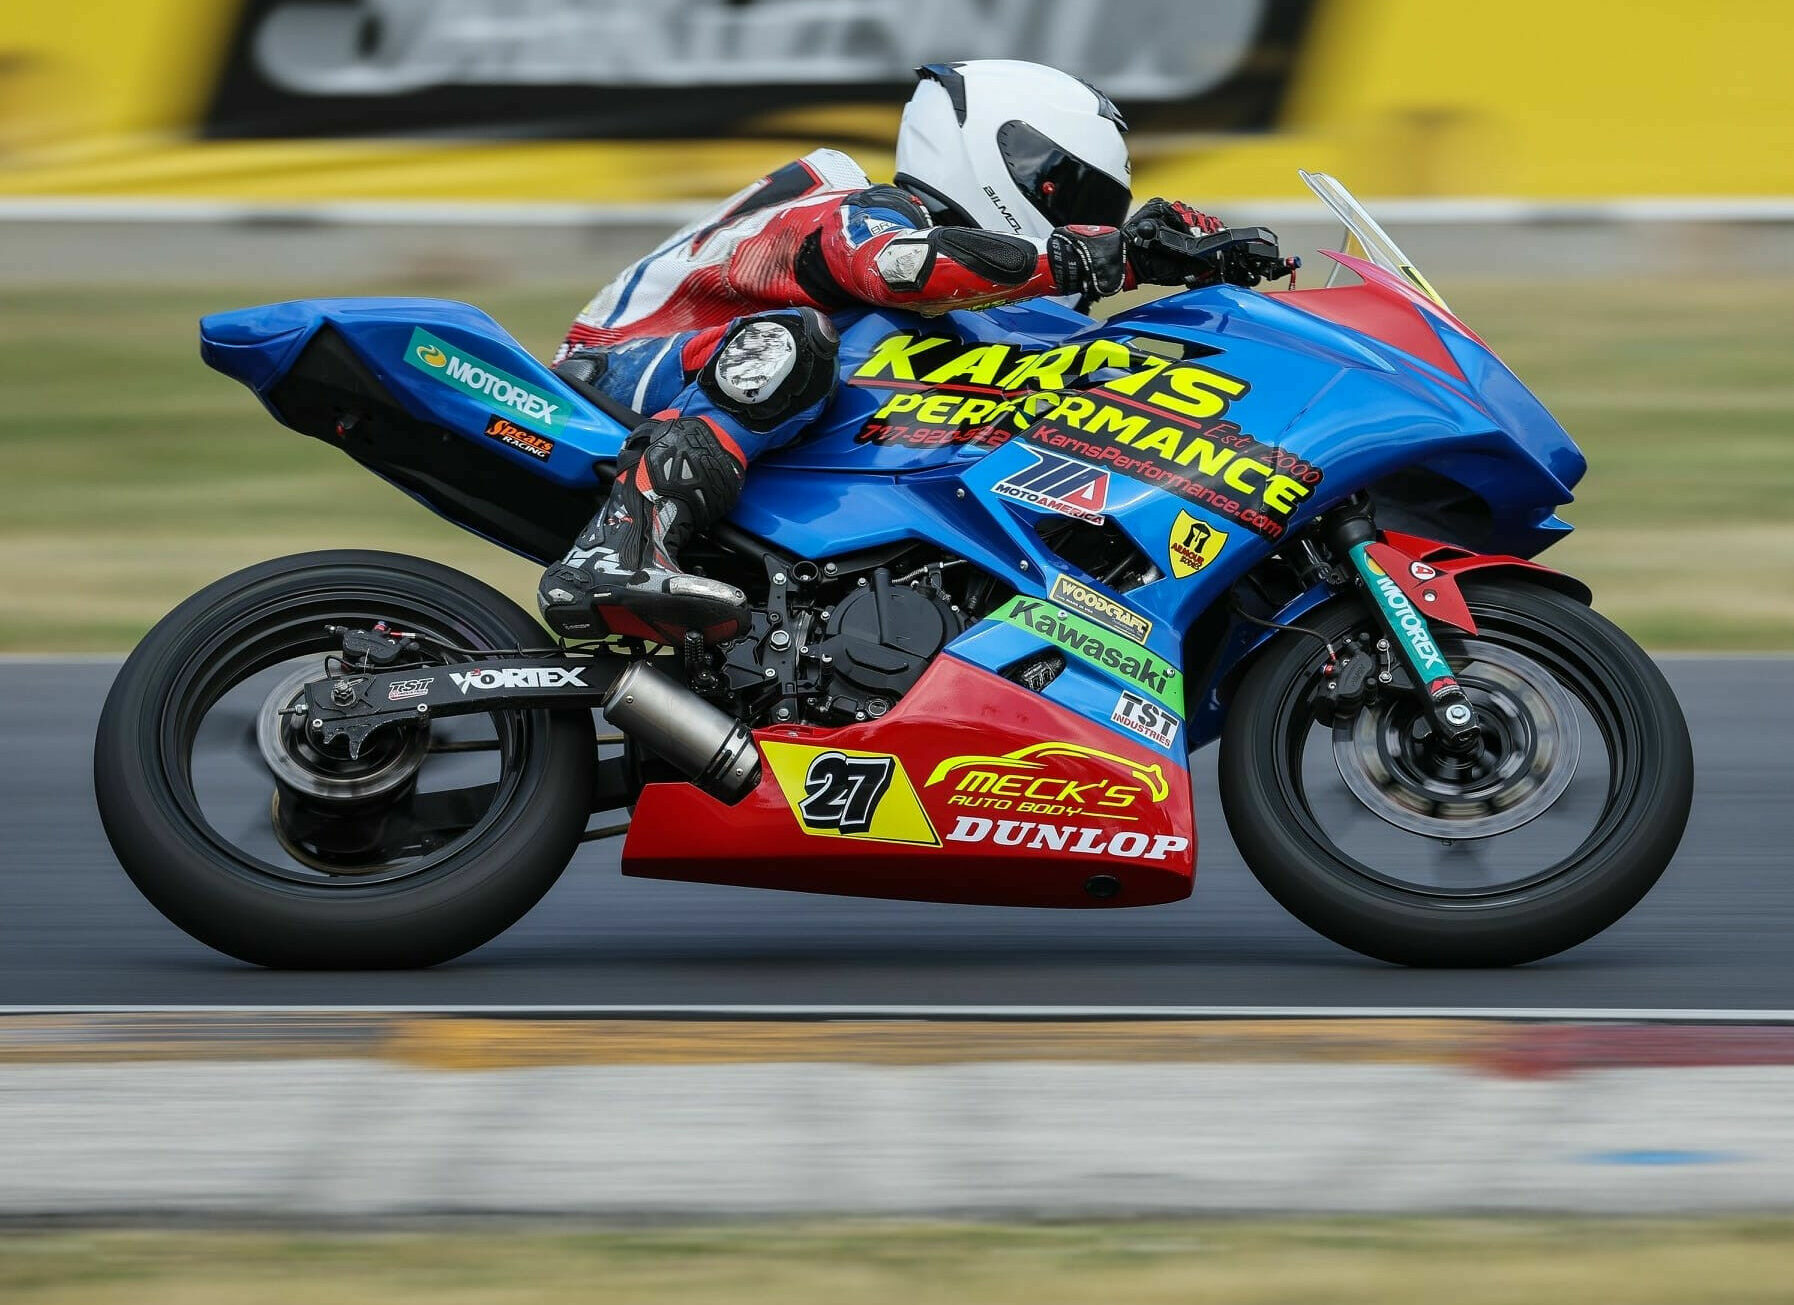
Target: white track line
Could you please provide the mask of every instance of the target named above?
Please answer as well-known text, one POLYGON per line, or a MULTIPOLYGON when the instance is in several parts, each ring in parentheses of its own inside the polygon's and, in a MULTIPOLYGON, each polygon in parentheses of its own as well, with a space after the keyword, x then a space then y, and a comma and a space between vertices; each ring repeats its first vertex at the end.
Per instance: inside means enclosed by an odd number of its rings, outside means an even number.
POLYGON ((1794 1023, 1794 1009, 1605 1008, 1499 1007, 1188 1006, 904 1005, 690 1004, 546 1005, 512 1004, 293 1005, 95 1004, 0 1005, 0 1017, 26 1015, 86 1015, 359 1016, 410 1015, 531 1018, 850 1020, 1075 1020, 1080 1021, 1282 1019, 1435 1019, 1585 1022, 1794 1023))
MULTIPOLYGON (((708 210, 705 203, 590 205, 558 203, 482 203, 439 201, 330 201, 296 202, 179 200, 144 198, 41 197, 0 199, 0 222, 144 222, 316 226, 381 226, 544 227, 677 226, 708 210)), ((1474 197, 1438 199, 1370 199, 1366 205, 1384 221, 1429 224, 1623 223, 1794 222, 1794 196, 1638 197, 1551 200, 1474 197)), ((1217 211, 1246 212, 1267 223, 1307 222, 1338 225, 1318 204, 1303 199, 1214 199, 1217 211)))

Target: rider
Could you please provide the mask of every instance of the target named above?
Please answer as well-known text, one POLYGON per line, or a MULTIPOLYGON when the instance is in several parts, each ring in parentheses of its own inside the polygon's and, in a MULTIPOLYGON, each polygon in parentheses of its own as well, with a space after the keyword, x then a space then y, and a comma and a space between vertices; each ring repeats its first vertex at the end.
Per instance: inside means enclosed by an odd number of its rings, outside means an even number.
POLYGON ((1128 220, 1129 166, 1121 115, 1107 98, 1079 78, 1039 65, 1006 59, 928 65, 901 118, 894 185, 875 185, 847 155, 821 148, 749 186, 627 268, 580 312, 556 358, 556 370, 574 383, 653 416, 625 442, 609 498, 562 561, 546 570, 537 597, 548 625, 565 637, 634 636, 670 644, 695 629, 709 642, 733 637, 746 627, 746 596, 730 584, 680 571, 678 548, 728 514, 738 498, 748 461, 791 440, 815 419, 835 389, 837 336, 827 314, 860 306, 904 308, 930 315, 1042 296, 1070 296, 1084 303, 1142 283, 1180 285, 1192 268, 1148 245, 1153 224, 1205 235, 1221 223, 1183 204, 1153 198, 1128 220))

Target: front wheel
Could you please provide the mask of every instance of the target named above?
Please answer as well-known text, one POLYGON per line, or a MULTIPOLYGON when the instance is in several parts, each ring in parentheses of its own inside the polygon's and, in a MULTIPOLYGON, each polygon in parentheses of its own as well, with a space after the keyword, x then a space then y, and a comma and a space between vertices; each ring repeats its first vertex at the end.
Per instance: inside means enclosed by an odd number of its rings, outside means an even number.
POLYGON ((510 926, 548 890, 573 854, 591 808, 596 740, 589 710, 506 710, 386 727, 358 754, 315 744, 304 729, 304 685, 342 668, 331 626, 367 629, 380 621, 423 636, 427 645, 497 651, 546 642, 534 620, 496 590, 439 564, 394 554, 343 551, 279 559, 228 576, 190 598, 155 627, 127 659, 107 698, 95 744, 95 782, 100 814, 114 852, 139 889, 165 916, 200 941, 244 961, 282 968, 388 968, 432 965, 478 946, 510 926))
MULTIPOLYGON (((1468 578, 1462 586, 1480 632, 1472 637, 1436 625, 1434 632, 1477 711, 1483 739, 1477 758, 1453 757, 1434 746, 1425 714, 1411 696, 1388 695, 1336 720, 1323 699, 1326 652, 1316 638, 1282 634, 1240 684, 1221 740, 1220 789, 1230 831, 1253 873, 1290 913, 1335 942, 1377 959, 1415 966, 1500 966, 1541 959, 1594 937, 1629 911, 1659 878, 1678 846, 1691 807, 1693 779, 1692 749, 1681 709, 1657 667, 1624 633, 1580 602, 1525 581, 1468 578)), ((1312 614, 1303 624, 1334 643, 1377 637, 1364 604, 1343 599, 1312 614)))

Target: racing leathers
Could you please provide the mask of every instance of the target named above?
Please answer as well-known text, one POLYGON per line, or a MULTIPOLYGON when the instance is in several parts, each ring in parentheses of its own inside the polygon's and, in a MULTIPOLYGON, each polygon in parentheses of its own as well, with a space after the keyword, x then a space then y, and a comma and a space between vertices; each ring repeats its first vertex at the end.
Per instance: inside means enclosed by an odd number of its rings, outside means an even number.
MULTIPOLYGON (((538 595, 544 618, 563 637, 625 636, 672 644, 694 629, 708 642, 731 638, 746 625, 745 596, 731 585, 679 571, 677 547, 725 516, 737 499, 748 462, 796 437, 820 412, 834 390, 836 337, 828 314, 858 306, 904 308, 930 315, 1042 296, 1103 297, 1134 284, 1122 230, 1095 226, 1058 227, 1043 241, 939 222, 922 199, 894 185, 873 185, 851 158, 824 148, 775 171, 677 233, 624 271, 580 312, 556 357, 556 369, 653 418, 627 440, 609 499, 563 560, 547 570, 538 595)), ((1210 218, 1155 200, 1189 227, 1212 229, 1210 218)))

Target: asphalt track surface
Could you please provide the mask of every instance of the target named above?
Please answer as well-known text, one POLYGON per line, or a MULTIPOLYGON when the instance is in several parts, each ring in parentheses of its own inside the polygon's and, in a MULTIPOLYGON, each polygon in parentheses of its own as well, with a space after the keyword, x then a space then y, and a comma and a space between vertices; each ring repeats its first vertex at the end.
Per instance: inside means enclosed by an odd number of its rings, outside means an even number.
POLYGON ((1510 971, 1407 971, 1359 958, 1314 935, 1284 913, 1249 875, 1226 836, 1213 786, 1213 749, 1195 759, 1201 855, 1194 897, 1180 904, 1136 910, 1062 912, 879 902, 623 879, 614 843, 587 845, 543 903, 506 935, 452 964, 421 973, 266 973, 213 954, 165 922, 138 895, 110 854, 94 809, 91 785, 92 732, 115 665, 102 662, 0 661, 0 1005, 659 1005, 1480 1007, 1538 1009, 1659 1008, 1789 1010, 1794 997, 1794 658, 1671 659, 1665 667, 1692 722, 1698 771, 1695 812, 1678 858, 1646 902, 1605 935, 1557 958, 1510 971))

